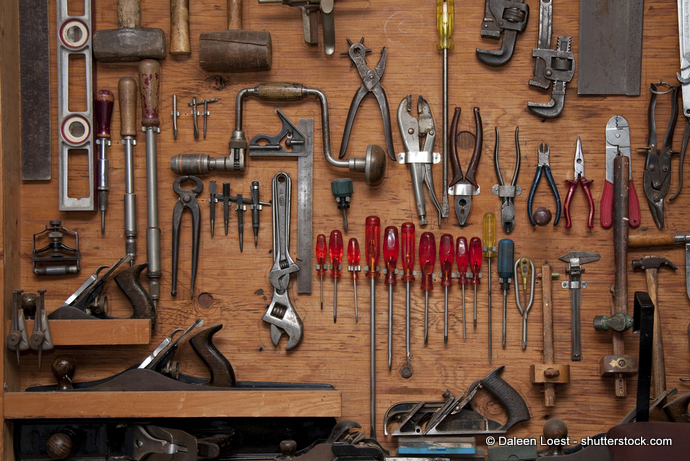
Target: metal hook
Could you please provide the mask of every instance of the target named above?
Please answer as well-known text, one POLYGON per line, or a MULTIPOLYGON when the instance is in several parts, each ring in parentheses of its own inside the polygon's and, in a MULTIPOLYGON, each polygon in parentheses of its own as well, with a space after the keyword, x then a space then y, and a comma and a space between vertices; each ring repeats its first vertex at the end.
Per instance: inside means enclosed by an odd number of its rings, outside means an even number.
POLYGON ((519 311, 523 318, 522 341, 522 349, 525 350, 526 346, 527 317, 532 307, 534 300, 535 278, 535 267, 531 259, 523 257, 517 260, 514 265, 514 282, 516 303, 519 311), (522 280, 523 291, 526 295, 528 280, 529 278, 530 290, 529 299, 525 298, 527 305, 523 307, 520 296, 518 279, 522 280))

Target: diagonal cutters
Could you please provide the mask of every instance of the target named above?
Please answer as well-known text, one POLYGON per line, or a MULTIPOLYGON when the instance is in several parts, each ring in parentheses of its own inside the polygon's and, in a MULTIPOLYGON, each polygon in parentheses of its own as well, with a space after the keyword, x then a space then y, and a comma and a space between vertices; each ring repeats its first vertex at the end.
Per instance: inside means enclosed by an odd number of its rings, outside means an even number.
POLYGON ((440 163, 440 155, 433 152, 436 133, 432 114, 428 104, 420 94, 417 103, 417 118, 410 114, 412 107, 412 97, 409 93, 401 102, 398 109, 397 117, 405 152, 398 155, 398 162, 402 164, 409 163, 414 194, 421 226, 425 226, 427 222, 426 218, 426 203, 423 190, 423 184, 426 184, 429 194, 429 198, 438 211, 438 217, 439 227, 441 223, 441 207, 435 192, 432 171, 432 163, 440 163))
POLYGON ((546 177, 548 181, 555 198, 556 204, 556 213, 554 221, 554 226, 557 226, 561 215, 561 199, 550 169, 550 152, 548 144, 543 143, 538 146, 538 163, 533 182, 528 198, 527 207, 528 217, 531 225, 536 226, 532 215, 533 201, 538 185, 543 173, 546 177))
POLYGON ((506 186, 501 173, 500 169, 498 153, 499 153, 499 132, 497 127, 495 128, 496 140, 494 154, 494 164, 497 177, 499 183, 492 187, 492 194, 500 197, 502 201, 501 214, 501 221, 502 227, 507 234, 511 233, 515 226, 515 211, 514 198, 522 193, 521 187, 516 185, 520 167, 520 162, 521 158, 519 143, 519 127, 516 127, 515 134, 516 158, 516 164, 514 173, 510 185, 506 186))
POLYGON ((346 153, 352 128, 357 111, 362 101, 367 94, 372 93, 375 97, 381 110, 388 154, 391 160, 395 161, 395 150, 393 145, 390 112, 385 91, 381 85, 381 82, 385 69, 387 54, 385 46, 381 52, 381 57, 378 63, 374 69, 369 69, 366 60, 366 53, 372 51, 364 46, 364 37, 360 41, 354 43, 347 38, 350 47, 347 53, 342 53, 349 56, 351 60, 351 66, 355 65, 362 80, 360 87, 354 95, 348 114, 345 128, 339 154, 339 158, 343 158, 346 153))
POLYGON ((478 106, 474 108, 476 131, 475 143, 473 153, 466 174, 464 174, 459 162, 457 150, 457 129, 461 108, 456 107, 449 134, 450 157, 453 173, 453 177, 449 184, 449 195, 454 195, 455 210, 460 226, 465 226, 469 214, 471 210, 471 196, 480 194, 480 188, 475 178, 476 171, 480 160, 483 142, 483 133, 482 122, 478 106))
POLYGON ((651 214, 658 228, 662 230, 664 223, 664 198, 669 191, 671 175, 672 141, 679 110, 678 101, 678 94, 679 86, 672 86, 661 82, 650 84, 651 97, 649 105, 648 120, 649 137, 648 146, 638 150, 646 152, 646 160, 643 178, 643 189, 648 202, 651 214), (657 94, 671 94, 671 114, 662 145, 659 145, 657 138, 655 112, 657 94), (659 90, 659 86, 669 86, 668 90, 664 92, 659 90))
POLYGON ((172 280, 171 295, 176 297, 177 276, 181 219, 185 208, 189 209, 192 213, 192 230, 193 234, 192 253, 192 261, 191 284, 190 289, 192 299, 194 292, 194 285, 197 271, 200 231, 200 210, 198 202, 196 198, 203 190, 203 184, 201 180, 194 176, 180 176, 173 182, 173 190, 180 196, 173 210, 173 223, 172 238, 173 242, 172 257, 172 280), (195 183, 194 189, 183 189, 181 185, 188 180, 195 183))
POLYGON ((584 159, 580 137, 578 136, 574 161, 574 180, 567 179, 566 182, 569 186, 564 205, 566 228, 571 228, 572 222, 571 223, 570 207, 571 201, 578 184, 581 184, 588 201, 589 207, 589 212, 587 224, 588 228, 593 228, 594 206, 593 199, 590 188, 590 184, 594 181, 585 179, 584 170, 584 159))

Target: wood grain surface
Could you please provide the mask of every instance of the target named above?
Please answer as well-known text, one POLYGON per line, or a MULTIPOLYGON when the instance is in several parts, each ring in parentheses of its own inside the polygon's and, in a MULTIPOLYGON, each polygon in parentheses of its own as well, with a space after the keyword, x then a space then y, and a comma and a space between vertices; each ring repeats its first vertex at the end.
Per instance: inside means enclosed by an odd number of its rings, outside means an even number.
MULTIPOLYGON (((501 347, 502 298, 494 258, 490 275, 483 261, 483 279, 477 289, 478 329, 468 324, 466 341, 462 339, 461 290, 456 284, 450 288, 449 342, 443 343, 443 294, 438 277, 430 297, 429 343, 423 344, 424 297, 417 280, 412 287, 412 378, 403 380, 398 370, 405 364, 405 286, 400 283, 394 288, 393 371, 387 371, 387 288, 380 277, 375 284, 376 305, 377 435, 386 448, 395 449, 395 439, 384 437, 381 422, 387 407, 401 401, 438 400, 447 388, 456 396, 497 366, 506 365, 503 378, 524 397, 532 419, 514 427, 508 435, 540 437, 545 419, 564 418, 574 440, 609 430, 635 406, 636 379, 627 379, 628 398, 615 399, 612 380, 598 376, 599 357, 611 353, 611 334, 596 332, 590 324, 594 315, 611 313, 613 302, 609 289, 614 281, 612 230, 599 226, 599 206, 605 178, 605 124, 614 115, 624 115, 631 127, 633 176, 641 204, 642 224, 630 234, 658 235, 641 187, 645 156, 635 150, 647 145, 648 84, 662 79, 675 84, 679 61, 676 1, 645 1, 641 97, 577 96, 577 76, 569 83, 562 117, 544 121, 527 112, 527 102, 548 102, 549 94, 528 86, 533 67, 532 50, 537 43, 538 2, 529 0, 532 13, 526 32, 518 37, 514 58, 503 68, 489 68, 476 60, 475 48, 497 48, 499 44, 479 38, 485 2, 456 2, 454 48, 450 53, 450 108, 463 107, 458 129, 474 131, 473 106, 480 108, 484 126, 484 146, 477 174, 482 193, 473 199, 467 227, 460 229, 453 212, 439 227, 434 217, 425 228, 439 240, 441 233, 481 237, 484 212, 500 213, 501 200, 490 193, 497 180, 493 164, 494 128, 499 127, 501 168, 510 179, 515 163, 514 129, 519 125, 522 165, 518 181, 524 193, 516 199, 516 228, 508 237, 498 225, 496 236, 515 240, 515 257, 530 257, 539 268, 546 259, 561 277, 552 283, 555 364, 570 363, 570 383, 556 385, 556 407, 545 409, 541 385, 529 383, 530 365, 543 363, 541 280, 537 280, 535 303, 529 315, 526 350, 521 350, 521 321, 512 286, 507 298, 507 346, 501 347), (572 201, 573 227, 530 227, 526 211, 527 196, 537 163, 537 146, 549 143, 552 173, 564 199, 567 179, 572 179, 577 135, 582 138, 586 177, 590 180, 596 208, 594 229, 587 229, 587 201, 579 189, 572 201), (598 252, 601 260, 584 266, 588 287, 582 293, 582 362, 570 362, 570 293, 559 286, 567 277, 559 257, 571 251, 598 252), (493 363, 488 363, 487 279, 491 276, 493 293, 493 363)), ((262 210, 258 247, 253 246, 249 214, 245 215, 244 252, 238 251, 237 214, 232 210, 228 237, 222 231, 222 208, 218 206, 214 238, 209 233, 208 181, 230 182, 232 194, 249 194, 251 181, 260 181, 262 201, 270 201, 272 176, 284 170, 297 182, 297 161, 248 158, 244 174, 216 173, 202 177, 200 258, 194 296, 170 297, 172 209, 176 201, 169 159, 182 152, 226 156, 235 118, 235 96, 239 90, 266 81, 299 82, 328 94, 332 151, 338 150, 351 100, 362 80, 346 58, 347 40, 366 39, 369 67, 374 68, 384 47, 388 56, 382 84, 388 96, 396 150, 404 151, 396 119, 398 104, 408 94, 424 96, 431 106, 438 134, 435 151, 441 151, 442 101, 441 55, 437 48, 435 2, 403 0, 342 0, 335 4, 336 54, 325 56, 322 43, 314 47, 304 43, 300 9, 244 1, 242 24, 245 29, 271 31, 274 63, 271 72, 212 75, 199 68, 199 33, 226 29, 226 0, 190 1, 191 55, 169 56, 161 63, 161 132, 158 138, 158 175, 163 277, 158 323, 149 346, 61 348, 43 354, 47 364, 59 354, 74 354, 78 363, 75 382, 104 378, 142 361, 167 334, 202 317, 208 326, 219 322, 225 326, 213 340, 232 364, 238 380, 329 383, 342 392, 342 415, 369 427, 369 280, 358 283, 359 323, 355 323, 352 285, 346 272, 338 285, 338 322, 332 319, 333 279, 323 277, 324 309, 319 308, 319 280, 314 272, 314 293, 297 295, 294 280, 289 295, 304 323, 304 341, 293 351, 285 352, 285 338, 276 348, 270 340, 269 325, 261 320, 273 292, 267 276, 272 265, 271 208, 262 210), (188 103, 192 99, 220 98, 210 109, 207 139, 195 141, 188 103), (172 94, 178 95, 180 116, 178 141, 172 140, 172 94), (197 298, 203 292, 213 296, 211 307, 202 307, 197 298)), ((99 265, 111 265, 125 254, 123 220, 124 154, 116 136, 110 149, 110 197, 104 237, 100 233, 100 214, 58 212, 57 131, 53 138, 53 180, 22 184, 20 191, 4 178, 19 175, 11 133, 3 131, 4 300, 14 287, 34 292, 45 287, 47 311, 55 310, 99 265), (54 218, 80 233, 82 272, 77 276, 39 277, 32 274, 31 237, 54 218), (21 191, 21 210, 11 210, 21 191), (18 222, 18 236, 7 229, 18 222)), ((320 111, 315 99, 278 105, 250 98, 244 103, 243 126, 247 136, 278 133, 281 127, 274 110, 279 107, 296 125, 299 118, 314 118, 313 239, 343 225, 330 188, 330 180, 350 176, 355 181, 346 239, 356 237, 363 248, 365 217, 379 215, 383 227, 418 221, 408 167, 389 162, 382 186, 367 188, 361 175, 330 167, 323 158, 320 111)), ((663 271, 658 292, 665 349, 667 386, 686 393, 689 361, 687 325, 690 320, 682 246, 630 250, 629 260, 657 254, 677 263, 678 272, 663 271)), ((366 97, 357 113, 347 157, 363 157, 368 144, 385 145, 380 111, 373 96, 366 97)), ((20 371, 12 363, 13 353, 5 351, 5 379, 11 392, 55 381, 47 365, 39 373, 35 353, 23 353, 20 371)), ((139 263, 145 261, 145 141, 140 132, 135 150, 139 263)), ((553 34, 573 36, 572 51, 578 56, 579 1, 554 4, 553 34)), ((122 76, 138 77, 137 64, 97 64, 94 88, 115 91, 122 76)), ((191 215, 182 216, 178 292, 188 294, 191 264, 191 215)), ((666 209, 666 231, 689 232, 687 177, 685 190, 666 209)), ((142 0, 142 26, 170 29, 168 2, 142 0)), ((96 0, 94 11, 95 30, 117 28, 117 0, 96 0)), ((112 282, 106 288, 113 316, 129 317, 129 303, 112 282)), ((182 372, 204 376, 206 372, 188 345, 179 350, 182 372)), ((629 313, 635 291, 646 290, 644 273, 629 271, 629 313)), ((555 210, 552 194, 543 179, 533 204, 555 210)), ((670 110, 669 98, 660 96, 657 106, 658 131, 664 132, 670 110)), ((297 196, 292 194, 292 255, 296 256, 297 196)), ((638 338, 630 332, 624 334, 626 354, 637 355, 638 338)), ((75 188, 86 180, 76 158, 71 175, 75 188)), ((673 146, 678 151, 685 119, 680 116, 673 146)), ((119 104, 116 99, 112 133, 120 133, 119 104)), ((441 197, 441 167, 433 166, 437 195, 441 197)), ((466 169, 472 149, 459 149, 460 163, 466 169)), ((238 415, 252 412, 253 399, 239 404, 238 415)), ((469 315, 474 298, 470 284, 465 297, 469 315)), ((674 158, 671 191, 676 189, 678 160, 674 158)), ((54 38, 51 82, 57 83, 54 38)), ((57 88, 49 108, 56 121, 57 88)), ((55 25, 55 0, 51 0, 51 28, 55 25)), ((63 407, 65 417, 80 410, 63 407)), ((3 119, 11 107, 3 101, 3 119)), ((429 218, 436 214, 427 202, 429 218)), ((651 418, 663 419, 657 410, 651 418)))

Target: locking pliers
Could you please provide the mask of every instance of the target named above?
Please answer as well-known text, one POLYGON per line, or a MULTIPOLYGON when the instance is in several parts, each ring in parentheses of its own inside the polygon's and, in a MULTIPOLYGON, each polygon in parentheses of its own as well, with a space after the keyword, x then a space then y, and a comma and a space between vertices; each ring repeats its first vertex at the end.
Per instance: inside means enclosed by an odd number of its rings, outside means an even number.
POLYGON ((400 153, 397 160, 401 164, 409 164, 417 210, 420 220, 420 226, 427 225, 426 214, 426 205, 422 185, 426 184, 429 194, 429 198, 438 211, 438 222, 441 226, 441 206, 437 198, 434 187, 432 171, 432 163, 440 163, 440 155, 433 152, 436 134, 433 119, 429 105, 420 94, 417 103, 417 118, 410 114, 412 107, 412 96, 408 94, 399 105, 397 116, 401 135, 405 149, 405 153, 400 153))

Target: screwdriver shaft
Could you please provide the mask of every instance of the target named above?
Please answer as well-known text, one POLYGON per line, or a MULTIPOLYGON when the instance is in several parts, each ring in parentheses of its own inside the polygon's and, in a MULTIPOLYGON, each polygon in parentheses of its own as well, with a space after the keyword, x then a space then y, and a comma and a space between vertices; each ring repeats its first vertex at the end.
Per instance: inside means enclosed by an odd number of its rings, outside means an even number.
POLYGON ((407 366, 410 367, 410 306, 411 302, 410 297, 410 283, 409 280, 406 284, 406 356, 407 366))
POLYGON ((337 278, 334 278, 334 293, 333 318, 335 324, 337 320, 337 278))
POLYGON ((477 286, 475 283, 474 288, 474 316, 473 320, 474 328, 476 331, 477 325, 477 286))
POLYGON ((488 334, 489 356, 489 363, 491 363, 492 357, 492 307, 491 284, 492 273, 491 270, 491 258, 489 257, 487 258, 488 262, 488 334))
POLYGON ((388 296, 388 367, 390 372, 392 369, 392 340, 393 336, 392 332, 393 326, 393 285, 389 283, 388 296))
POLYGON ((323 275, 321 275, 320 278, 320 302, 321 310, 323 310, 323 275))
POLYGON ((428 302, 429 298, 428 291, 425 291, 425 304, 424 325, 424 343, 427 344, 428 342, 428 302))
POLYGON ((466 339, 466 318, 465 297, 465 285, 462 285, 462 306, 463 326, 463 339, 466 339))
POLYGON ((371 276, 370 287, 370 427, 370 437, 376 439, 376 434, 375 424, 376 418, 376 384, 375 361, 375 278, 371 276))
POLYGON ((448 344, 448 288, 446 285, 444 295, 444 344, 448 344))
POLYGON ((502 334, 502 347, 505 348, 506 346, 506 326, 507 304, 507 289, 503 290, 503 313, 502 334))
POLYGON ((357 288, 356 279, 353 279, 354 297, 354 303, 355 311, 356 323, 358 323, 358 316, 357 297, 357 288))

